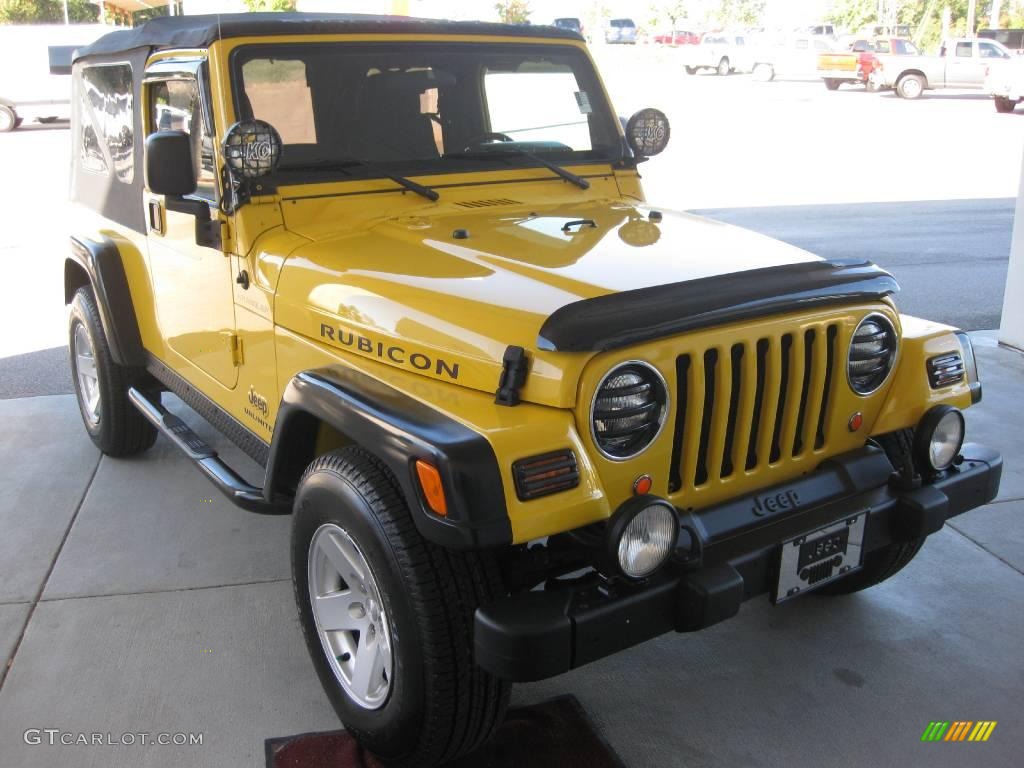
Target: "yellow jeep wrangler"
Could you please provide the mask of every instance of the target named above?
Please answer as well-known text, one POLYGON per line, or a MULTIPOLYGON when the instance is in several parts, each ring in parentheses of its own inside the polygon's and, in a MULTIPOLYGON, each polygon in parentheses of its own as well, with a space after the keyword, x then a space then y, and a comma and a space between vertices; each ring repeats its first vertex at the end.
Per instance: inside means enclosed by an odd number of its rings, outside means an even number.
POLYGON ((751 233, 645 204, 637 167, 669 141, 669 122, 655 109, 618 119, 580 35, 564 29, 355 16, 255 14, 164 18, 108 35, 77 53, 73 69, 72 237, 65 272, 72 368, 84 425, 100 450, 114 457, 145 451, 162 432, 234 503, 255 513, 293 515, 291 554, 298 611, 315 668, 342 722, 388 765, 432 765, 473 750, 500 724, 512 682, 548 678, 667 632, 695 631, 734 616, 743 601, 766 593, 775 603, 809 592, 848 594, 892 577, 949 518, 995 498, 1002 465, 997 452, 964 442, 963 410, 982 395, 968 335, 896 312, 894 277, 869 262, 821 258, 751 233), (261 487, 247 482, 160 400, 171 392, 266 468, 261 487))

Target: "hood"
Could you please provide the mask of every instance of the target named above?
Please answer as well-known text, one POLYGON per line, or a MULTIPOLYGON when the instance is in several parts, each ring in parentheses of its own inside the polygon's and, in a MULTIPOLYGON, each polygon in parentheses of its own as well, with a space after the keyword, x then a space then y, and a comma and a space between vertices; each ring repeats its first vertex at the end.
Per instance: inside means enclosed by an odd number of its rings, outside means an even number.
MULTIPOLYGON (((608 295, 694 281, 702 292, 712 278, 768 268, 822 262, 805 251, 739 228, 687 214, 665 213, 659 218, 647 208, 606 201, 521 210, 503 206, 381 221, 326 237, 297 248, 285 262, 278 286, 275 313, 280 324, 300 334, 391 364, 490 392, 497 388, 504 352, 509 345, 523 346, 532 361, 523 399, 565 407, 574 401, 576 375, 593 351, 556 351, 539 337, 545 321, 563 307, 608 295)), ((289 227, 304 235, 301 225, 289 227)))

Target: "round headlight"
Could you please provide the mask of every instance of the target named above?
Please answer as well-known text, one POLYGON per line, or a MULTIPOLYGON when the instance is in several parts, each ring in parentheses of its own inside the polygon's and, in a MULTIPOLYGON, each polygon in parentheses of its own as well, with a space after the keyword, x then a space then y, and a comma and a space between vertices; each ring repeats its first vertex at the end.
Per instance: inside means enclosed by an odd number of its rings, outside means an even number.
POLYGON ((876 391, 884 382, 893 368, 897 354, 897 335, 892 323, 884 316, 878 313, 869 315, 862 320, 855 331, 851 340, 848 356, 848 378, 851 388, 860 395, 868 395, 876 391))
POLYGON ((915 451, 920 463, 936 471, 942 471, 950 467, 961 450, 965 434, 965 422, 962 412, 952 406, 940 405, 929 410, 918 425, 915 435, 915 451))
POLYGON ((667 387, 661 374, 649 364, 638 361, 631 361, 615 368, 602 379, 595 394, 591 409, 591 427, 595 445, 604 456, 617 461, 632 458, 647 448, 660 433, 668 411, 668 398, 667 387))
POLYGON ((627 502, 618 510, 609 527, 609 547, 615 563, 622 574, 633 579, 646 578, 659 569, 673 553, 678 536, 679 525, 675 507, 663 500, 636 497, 627 502))

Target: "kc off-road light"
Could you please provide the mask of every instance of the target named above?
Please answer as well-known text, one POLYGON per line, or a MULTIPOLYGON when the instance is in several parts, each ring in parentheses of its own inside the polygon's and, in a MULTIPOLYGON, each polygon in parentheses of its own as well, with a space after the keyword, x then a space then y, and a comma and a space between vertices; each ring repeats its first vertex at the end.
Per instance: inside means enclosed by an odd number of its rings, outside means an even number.
POLYGON ((876 391, 885 381, 894 366, 897 354, 897 334, 891 322, 881 314, 873 313, 863 319, 853 334, 848 353, 848 380, 851 387, 857 394, 868 395, 876 391))
POLYGON ((647 448, 660 433, 668 412, 668 398, 667 387, 661 374, 649 364, 641 361, 630 361, 614 368, 603 379, 597 389, 591 408, 591 426, 595 445, 604 456, 617 461, 632 458, 647 448))
POLYGON ((962 412, 957 408, 947 405, 938 405, 928 410, 919 423, 915 432, 914 449, 918 462, 935 471, 942 471, 951 466, 959 453, 963 443, 965 432, 965 422, 962 412))
POLYGON ((679 523, 676 510, 668 501, 647 496, 639 496, 627 500, 614 514, 608 526, 608 556, 622 574, 631 579, 643 579, 655 573, 668 559, 675 549, 679 530, 679 523))

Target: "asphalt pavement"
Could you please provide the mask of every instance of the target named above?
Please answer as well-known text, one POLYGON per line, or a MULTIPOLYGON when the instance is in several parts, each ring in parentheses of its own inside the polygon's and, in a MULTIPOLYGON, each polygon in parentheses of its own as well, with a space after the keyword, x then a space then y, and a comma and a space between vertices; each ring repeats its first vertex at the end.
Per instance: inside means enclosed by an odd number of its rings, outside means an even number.
POLYGON ((1016 198, 992 199, 787 206, 697 210, 699 214, 766 234, 827 258, 863 257, 894 273, 902 288, 896 299, 900 311, 970 330, 999 328, 1016 198))

